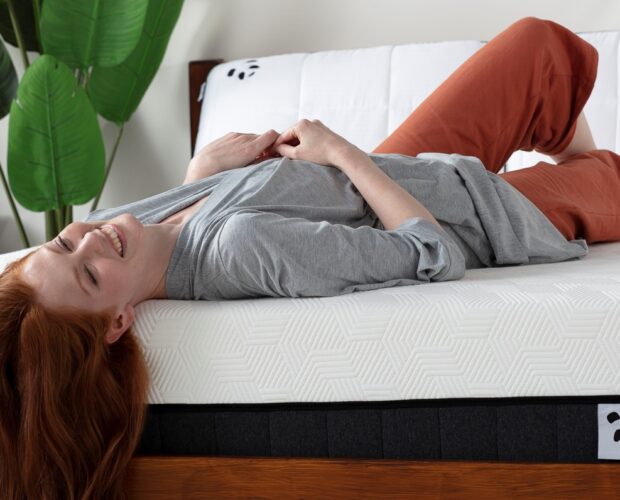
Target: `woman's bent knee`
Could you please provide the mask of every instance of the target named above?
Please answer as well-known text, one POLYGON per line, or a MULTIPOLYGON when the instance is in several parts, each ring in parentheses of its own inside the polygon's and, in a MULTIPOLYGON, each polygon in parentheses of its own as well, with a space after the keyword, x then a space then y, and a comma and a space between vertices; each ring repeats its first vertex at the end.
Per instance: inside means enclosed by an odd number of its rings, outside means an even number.
POLYGON ((550 39, 557 35, 566 28, 554 22, 530 16, 520 19, 514 23, 506 30, 517 36, 520 42, 529 49, 536 50, 545 50, 548 48, 550 39))

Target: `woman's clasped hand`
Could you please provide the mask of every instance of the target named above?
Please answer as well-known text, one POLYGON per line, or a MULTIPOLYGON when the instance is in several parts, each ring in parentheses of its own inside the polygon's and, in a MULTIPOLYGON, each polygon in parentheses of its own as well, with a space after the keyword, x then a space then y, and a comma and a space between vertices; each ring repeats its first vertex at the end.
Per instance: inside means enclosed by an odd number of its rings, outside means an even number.
POLYGON ((312 120, 302 119, 280 135, 271 148, 282 156, 292 159, 305 160, 324 165, 338 168, 339 160, 350 151, 357 148, 341 136, 332 131, 319 120, 312 120))
POLYGON ((186 182, 203 178, 225 171, 250 165, 278 155, 270 149, 279 136, 275 130, 269 130, 261 135, 255 134, 230 132, 203 147, 191 160, 187 170, 186 182))
POLYGON ((189 166, 187 179, 195 180, 228 170, 235 169, 255 164, 274 157, 286 157, 292 159, 306 160, 327 166, 336 166, 339 157, 347 151, 355 147, 345 139, 331 130, 319 120, 302 119, 281 134, 272 129, 260 134, 230 132, 203 147, 192 159, 189 166))

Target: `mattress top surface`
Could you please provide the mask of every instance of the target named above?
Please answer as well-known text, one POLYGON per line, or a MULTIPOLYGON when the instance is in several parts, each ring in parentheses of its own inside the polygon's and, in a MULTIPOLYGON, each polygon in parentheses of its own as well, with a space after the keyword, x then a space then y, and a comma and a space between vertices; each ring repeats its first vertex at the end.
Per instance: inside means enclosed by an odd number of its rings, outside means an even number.
POLYGON ((268 298, 207 302, 151 301, 139 305, 136 331, 143 342, 152 377, 151 403, 246 403, 358 401, 451 398, 606 395, 620 393, 620 242, 591 245, 589 255, 581 260, 550 264, 468 270, 462 281, 387 288, 332 297, 310 298, 268 298))

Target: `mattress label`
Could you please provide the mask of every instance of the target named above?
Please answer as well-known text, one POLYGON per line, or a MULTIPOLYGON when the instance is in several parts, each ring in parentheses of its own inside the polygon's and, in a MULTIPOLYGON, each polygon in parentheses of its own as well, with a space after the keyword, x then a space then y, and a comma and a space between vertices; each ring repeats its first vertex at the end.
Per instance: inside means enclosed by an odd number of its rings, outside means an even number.
POLYGON ((598 459, 605 459, 620 460, 620 404, 598 404, 598 459))

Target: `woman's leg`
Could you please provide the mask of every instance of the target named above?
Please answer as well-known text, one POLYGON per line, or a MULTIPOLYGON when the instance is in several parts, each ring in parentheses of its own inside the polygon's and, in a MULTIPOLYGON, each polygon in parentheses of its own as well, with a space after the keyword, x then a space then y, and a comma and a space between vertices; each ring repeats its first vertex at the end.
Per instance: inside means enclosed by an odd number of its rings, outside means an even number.
POLYGON ((576 154, 582 153, 598 149, 595 143, 585 115, 582 110, 577 120, 575 132, 571 141, 565 150, 555 155, 551 155, 554 161, 558 163, 576 154))
POLYGON ((530 17, 517 21, 490 41, 466 61, 421 104, 374 152, 379 153, 399 153, 414 156, 421 152, 459 153, 480 158, 488 170, 497 173, 515 150, 536 150, 561 160, 557 165, 541 161, 532 167, 502 174, 502 178, 515 187, 542 211, 567 239, 585 238, 589 243, 620 240, 620 155, 604 150, 582 151, 590 146, 591 133, 581 112, 593 88, 597 72, 598 54, 595 48, 559 24, 530 17))
POLYGON ((597 70, 598 54, 595 48, 564 27, 551 21, 529 17, 517 21, 492 39, 454 71, 374 152, 379 153, 399 153, 414 156, 421 152, 457 153, 478 157, 489 171, 498 172, 515 150, 535 150, 550 155, 555 155, 566 149, 574 134, 577 119, 593 88, 597 70))
POLYGON ((583 111, 579 116, 575 133, 571 142, 565 150, 553 157, 557 165, 541 162, 532 167, 504 173, 501 177, 522 193, 540 209, 568 240, 583 238, 589 243, 612 241, 620 241, 620 155, 607 150, 597 150, 583 111))

